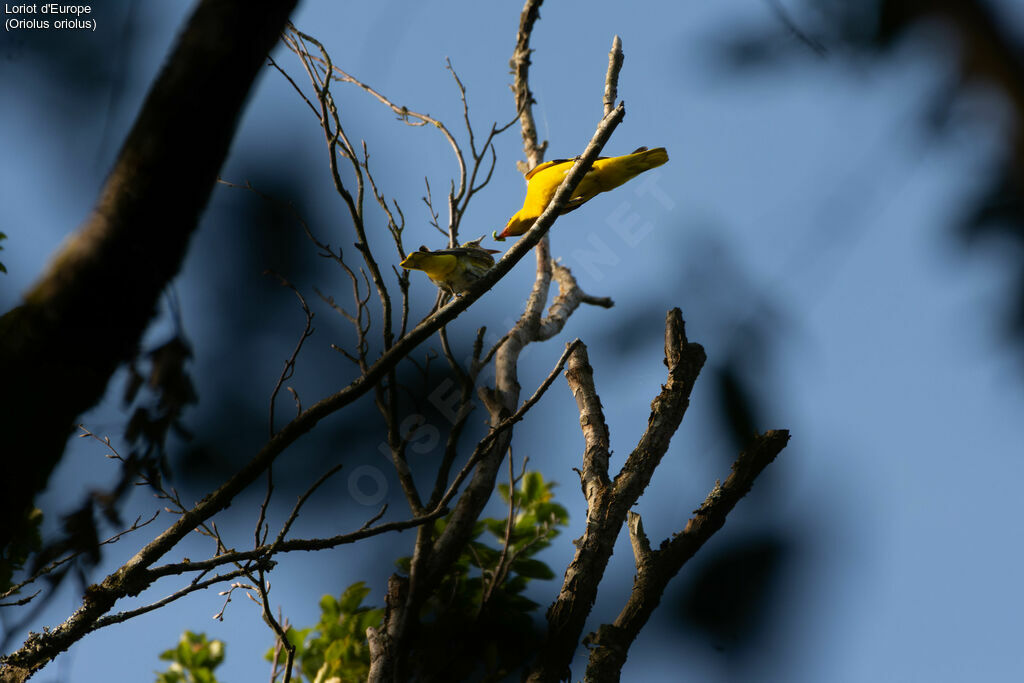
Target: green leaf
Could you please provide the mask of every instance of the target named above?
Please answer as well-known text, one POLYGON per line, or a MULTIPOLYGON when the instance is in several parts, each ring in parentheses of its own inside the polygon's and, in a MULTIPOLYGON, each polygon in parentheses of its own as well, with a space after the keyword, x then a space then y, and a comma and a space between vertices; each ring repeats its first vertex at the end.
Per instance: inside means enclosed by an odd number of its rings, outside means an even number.
POLYGON ((501 552, 482 543, 474 541, 469 544, 472 548, 475 554, 470 555, 473 566, 481 566, 477 564, 478 558, 483 567, 493 567, 497 562, 501 552))
POLYGON ((161 659, 171 661, 171 665, 166 672, 157 673, 157 683, 218 683, 213 670, 223 662, 225 652, 223 642, 219 640, 209 640, 204 633, 195 633, 186 630, 182 635, 176 647, 159 654, 161 659))
POLYGON ((333 595, 325 594, 320 599, 319 604, 321 611, 321 621, 338 617, 341 612, 341 608, 337 600, 333 595))
POLYGON ((325 662, 340 662, 348 649, 348 643, 344 640, 336 640, 329 645, 324 652, 324 658, 325 662))
POLYGON ((503 501, 507 504, 509 501, 509 492, 510 488, 508 484, 498 484, 497 489, 503 501))
POLYGON ((561 525, 566 525, 568 522, 568 512, 562 505, 552 502, 545 501, 537 504, 533 511, 538 519, 549 520, 561 525))
POLYGON ((504 539, 507 524, 507 520, 487 519, 483 520, 488 531, 500 540, 504 539))
POLYGON ((549 580, 554 578, 555 574, 545 563, 538 560, 532 559, 517 558, 512 564, 512 570, 524 577, 532 579, 538 579, 549 580))
POLYGON ((370 590, 362 580, 348 587, 342 594, 339 607, 341 612, 345 614, 350 614, 356 611, 360 606, 363 600, 370 594, 370 590))
POLYGON ((540 502, 550 495, 544 483, 542 474, 539 472, 527 472, 524 476, 521 484, 520 491, 523 498, 523 505, 527 506, 536 502, 540 502))

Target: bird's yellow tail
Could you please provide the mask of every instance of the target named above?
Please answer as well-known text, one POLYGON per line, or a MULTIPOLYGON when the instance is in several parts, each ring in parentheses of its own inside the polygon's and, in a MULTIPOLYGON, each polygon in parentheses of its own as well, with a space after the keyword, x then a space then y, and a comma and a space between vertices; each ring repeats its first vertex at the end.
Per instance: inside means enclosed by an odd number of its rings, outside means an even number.
POLYGON ((589 198, 600 192, 606 192, 623 184, 637 175, 668 162, 667 150, 663 147, 652 149, 642 148, 631 154, 627 155, 596 160, 593 166, 595 172, 586 178, 594 183, 595 187, 587 187, 582 182, 583 190, 577 193, 589 198))
POLYGON ((666 148, 661 147, 653 149, 639 151, 628 156, 632 157, 636 157, 639 169, 638 173, 643 172, 664 164, 668 161, 668 156, 666 148))

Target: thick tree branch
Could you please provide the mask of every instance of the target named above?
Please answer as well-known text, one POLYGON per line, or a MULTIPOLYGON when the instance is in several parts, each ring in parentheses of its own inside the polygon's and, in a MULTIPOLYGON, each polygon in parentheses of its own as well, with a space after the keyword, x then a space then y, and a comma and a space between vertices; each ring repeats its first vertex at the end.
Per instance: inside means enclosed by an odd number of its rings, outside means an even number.
POLYGON ((0 414, 0 423, 9 457, 0 489, 0 518, 9 521, 0 527, 0 549, 6 546, 16 525, 9 522, 23 517, 59 459, 78 416, 99 401, 116 366, 132 358, 164 288, 177 273, 229 147, 244 101, 270 48, 274 45, 297 0, 206 0, 198 5, 167 63, 150 91, 90 217, 52 259, 47 271, 25 295, 24 303, 0 318, 0 368, 6 399, 0 414))
POLYGON ((652 404, 647 430, 615 479, 609 483, 607 473, 607 427, 604 423, 586 356, 578 351, 567 377, 581 410, 581 418, 586 444, 582 481, 588 504, 586 528, 583 537, 575 542, 577 550, 566 571, 560 593, 547 612, 548 632, 528 679, 532 683, 560 681, 567 677, 569 664, 577 646, 620 529, 626 520, 627 514, 650 480, 686 410, 695 380, 705 360, 703 347, 687 341, 681 311, 674 309, 667 314, 666 327, 665 362, 669 369, 668 380, 652 404))

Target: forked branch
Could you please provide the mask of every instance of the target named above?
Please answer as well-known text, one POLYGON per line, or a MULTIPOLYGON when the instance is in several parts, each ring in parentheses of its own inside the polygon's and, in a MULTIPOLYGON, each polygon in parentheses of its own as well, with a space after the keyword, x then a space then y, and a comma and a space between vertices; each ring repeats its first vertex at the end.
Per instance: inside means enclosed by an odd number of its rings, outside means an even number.
POLYGON ((629 512, 629 529, 637 570, 632 591, 624 607, 613 623, 603 625, 586 639, 591 649, 585 679, 588 683, 612 683, 618 681, 630 647, 658 604, 669 582, 709 538, 724 525, 727 515, 750 489, 755 479, 776 457, 788 443, 789 433, 785 430, 772 430, 758 436, 732 465, 731 473, 724 483, 717 483, 682 531, 662 543, 658 549, 653 550, 644 532, 639 514, 629 512))

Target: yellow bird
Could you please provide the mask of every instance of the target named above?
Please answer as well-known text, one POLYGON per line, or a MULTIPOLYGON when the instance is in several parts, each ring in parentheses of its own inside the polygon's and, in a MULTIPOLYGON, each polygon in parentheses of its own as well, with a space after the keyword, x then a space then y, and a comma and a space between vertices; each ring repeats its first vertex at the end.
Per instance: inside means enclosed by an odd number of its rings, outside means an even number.
POLYGON ((495 263, 492 255, 500 251, 481 248, 482 237, 465 243, 461 247, 431 251, 426 246, 421 246, 418 251, 410 253, 399 265, 405 269, 424 271, 431 280, 442 290, 457 295, 465 290, 474 282, 484 275, 495 263))
MULTIPOLYGON (((668 162, 668 155, 665 148, 648 149, 641 147, 629 155, 597 158, 577 187, 569 203, 560 213, 564 214, 574 210, 600 193, 614 189, 643 172, 668 162)), ((507 237, 521 235, 527 231, 550 203, 557 189, 574 164, 574 159, 561 159, 542 163, 526 174, 527 191, 523 207, 513 215, 500 235, 494 235, 494 239, 501 240, 507 237)))

